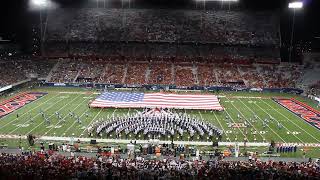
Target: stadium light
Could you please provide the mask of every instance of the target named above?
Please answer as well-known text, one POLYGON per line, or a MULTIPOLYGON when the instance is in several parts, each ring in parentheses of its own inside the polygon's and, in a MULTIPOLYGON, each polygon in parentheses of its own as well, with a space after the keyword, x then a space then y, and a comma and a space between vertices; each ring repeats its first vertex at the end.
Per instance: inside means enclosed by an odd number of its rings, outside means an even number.
POLYGON ((292 58, 293 42, 294 34, 295 18, 295 11, 298 9, 302 9, 303 7, 303 2, 301 1, 295 1, 297 2, 292 2, 288 4, 288 8, 291 9, 293 9, 293 19, 292 23, 291 36, 290 44, 289 53, 289 61, 290 63, 292 58))
POLYGON ((36 11, 46 9, 54 9, 58 7, 58 4, 56 3, 52 0, 29 0, 28 3, 29 5, 29 9, 32 11, 36 11))
POLYGON ((47 0, 31 0, 31 3, 35 6, 41 7, 46 5, 47 4, 47 0))
POLYGON ((293 2, 289 3, 288 7, 291 9, 299 9, 303 8, 303 2, 297 1, 299 2, 293 2))

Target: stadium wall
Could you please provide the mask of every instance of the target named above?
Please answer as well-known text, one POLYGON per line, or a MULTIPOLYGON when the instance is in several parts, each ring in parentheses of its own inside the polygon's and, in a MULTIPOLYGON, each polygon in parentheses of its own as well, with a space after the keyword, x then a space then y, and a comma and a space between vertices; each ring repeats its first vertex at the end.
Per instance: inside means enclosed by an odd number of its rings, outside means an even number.
POLYGON ((47 83, 43 84, 50 87, 75 87, 86 88, 107 89, 111 90, 113 89, 117 89, 138 90, 150 90, 154 91, 165 90, 169 90, 198 91, 246 91, 273 92, 284 93, 299 94, 299 95, 303 93, 303 90, 296 88, 262 88, 264 89, 258 88, 250 88, 234 87, 212 86, 203 87, 205 86, 182 87, 178 87, 174 85, 133 85, 111 84, 104 84, 82 83, 52 83, 47 83))

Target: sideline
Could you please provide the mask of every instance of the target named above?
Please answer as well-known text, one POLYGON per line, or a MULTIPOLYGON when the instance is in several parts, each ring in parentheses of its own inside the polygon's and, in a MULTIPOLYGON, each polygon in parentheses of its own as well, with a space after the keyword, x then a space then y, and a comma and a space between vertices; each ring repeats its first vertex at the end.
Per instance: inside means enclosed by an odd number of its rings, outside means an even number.
MULTIPOLYGON (((89 142, 93 139, 100 143, 110 143, 127 144, 131 142, 135 142, 138 144, 148 144, 154 142, 156 142, 160 144, 166 143, 167 144, 171 144, 171 141, 163 141, 155 139, 145 140, 137 140, 131 139, 133 140, 123 139, 107 139, 91 138, 69 137, 60 137, 46 136, 42 136, 35 139, 38 139, 36 140, 51 141, 70 141, 71 139, 75 141, 79 139, 82 142, 89 142)), ((213 142, 203 141, 174 141, 175 144, 188 145, 196 145, 211 146, 213 142)), ((295 146, 295 145, 299 147, 320 147, 320 143, 281 143, 281 145, 288 146, 295 146)), ((245 147, 268 147, 271 143, 261 142, 247 142, 245 147)), ((236 143, 240 146, 244 146, 244 142, 218 142, 219 147, 220 146, 234 146, 236 143)), ((19 139, 20 137, 19 135, 6 135, 0 134, 0 139, 19 139)), ((21 140, 22 139, 27 139, 27 136, 21 136, 21 140)))

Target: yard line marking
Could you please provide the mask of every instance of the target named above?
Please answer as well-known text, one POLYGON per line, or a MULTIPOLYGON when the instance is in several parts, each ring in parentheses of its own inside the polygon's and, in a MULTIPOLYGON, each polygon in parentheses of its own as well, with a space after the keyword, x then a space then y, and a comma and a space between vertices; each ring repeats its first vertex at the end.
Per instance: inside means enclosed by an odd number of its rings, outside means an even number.
MULTIPOLYGON (((89 92, 76 92, 70 91, 72 92, 58 92, 61 94, 86 94, 89 92)), ((97 94, 102 94, 100 93, 95 92, 91 93, 96 95, 97 94)))
MULTIPOLYGON (((94 121, 101 112, 103 108, 101 108, 101 109, 95 117, 94 117, 86 128, 86 129, 83 130, 80 136, 80 138, 83 134, 88 128, 89 127, 94 123, 94 121)), ((119 109, 115 108, 112 114, 112 116, 115 116, 115 112, 119 109)), ((109 115, 108 116, 109 118, 109 115)))
POLYGON ((198 112, 200 116, 202 121, 203 121, 203 117, 200 111, 198 111, 198 112))
MULTIPOLYGON (((242 130, 238 127, 237 127, 240 132, 242 133, 243 137, 247 139, 247 142, 249 142, 249 140, 243 132, 244 131, 240 131, 242 130)), ((233 122, 234 123, 235 123, 234 119, 232 117, 228 112, 226 109, 225 111, 231 119, 233 122)))
MULTIPOLYGON (((45 134, 41 136, 47 135, 55 126, 56 126, 67 117, 70 115, 67 114, 64 118, 60 120, 53 126, 47 131, 44 133, 45 134)), ((82 105, 83 102, 87 100, 85 99, 75 107, 72 111, 76 111, 77 108, 81 105, 82 105)), ((82 117, 85 112, 83 112, 81 116, 78 118, 82 117)), ((68 129, 72 128, 71 127, 70 125, 68 129)), ((74 123, 77 121, 72 122, 74 123)))
MULTIPOLYGON (((57 97, 59 94, 57 94, 57 95, 50 98, 44 102, 39 104, 39 105, 34 108, 33 108, 26 112, 22 114, 19 118, 20 118, 31 111, 32 111, 37 108, 41 106, 49 101, 53 98, 57 97)), ((1 129, 5 127, 11 123, 15 122, 17 119, 12 120, 14 121, 10 121, 4 125, 0 127, 0 129, 1 129)), ((36 100, 31 103, 37 102, 35 101, 42 99, 40 98, 36 100)), ((25 107, 28 105, 24 106, 25 107)))
MULTIPOLYGON (((43 120, 42 122, 37 125, 37 126, 32 129, 27 133, 24 135, 28 135, 29 134, 35 129, 44 123, 46 121, 43 120)), ((57 110, 59 111, 64 108, 64 107, 68 105, 80 96, 82 94, 80 94, 71 101, 63 106, 59 109, 57 110)), ((48 117, 50 118, 55 115, 53 114, 50 116, 48 117)))
MULTIPOLYGON (((220 126, 224 133, 225 135, 226 133, 226 136, 230 143, 231 141, 229 135, 228 135, 220 122, 215 113, 216 112, 212 112, 214 115, 220 126)), ((203 119, 201 112, 199 110, 199 113, 202 119, 203 119)))
POLYGON ((94 121, 97 117, 102 111, 103 108, 100 109, 100 110, 96 115, 90 122, 86 128, 81 132, 80 136, 80 138, 82 134, 86 131, 88 127, 91 127, 89 126, 93 123, 91 122, 95 122, 94 121))
MULTIPOLYGON (((293 123, 294 125, 306 133, 314 139, 318 141, 319 143, 320 141, 320 140, 315 137, 311 134, 302 128, 292 121, 290 121, 291 120, 276 109, 267 103, 263 101, 263 103, 267 104, 267 105, 277 112, 279 114, 285 118, 289 121, 293 123)), ((293 113, 293 114, 300 118, 300 117, 293 113)), ((292 113, 293 112, 289 111, 290 112, 292 113)))
MULTIPOLYGON (((52 104, 45 109, 44 111, 46 111, 50 109, 50 108, 58 103, 64 99, 62 99, 58 101, 53 104, 52 104)), ((13 133, 14 132, 20 128, 22 127, 17 126, 19 127, 17 127, 13 130, 8 133, 9 134, 13 133)), ((31 121, 31 119, 27 121, 22 124, 24 125, 29 122, 31 121)), ((37 114, 37 115, 33 117, 33 119, 38 116, 41 114, 37 114)))
MULTIPOLYGON (((263 137, 261 133, 257 130, 253 124, 250 124, 252 123, 248 121, 251 126, 256 130, 254 131, 257 131, 260 136, 261 136, 264 141, 265 137, 263 137)), ((236 110, 245 118, 245 117, 239 109, 235 106, 233 105, 235 104, 231 103, 233 107, 235 107, 236 110)), ((227 99, 229 100, 228 97, 227 99)))
MULTIPOLYGON (((271 131, 275 133, 285 144, 287 142, 277 133, 271 128, 269 126, 270 125, 266 124, 269 128, 270 129, 272 130, 271 131)), ((253 113, 255 112, 244 103, 240 100, 242 99, 238 99, 245 107, 253 113)), ((257 116, 262 122, 262 119, 257 115, 257 116)))
MULTIPOLYGON (((63 134, 66 134, 71 128, 72 127, 73 127, 76 122, 75 120, 72 124, 73 125, 71 125, 66 129, 68 130, 65 130, 63 134)), ((88 111, 84 111, 79 118, 80 118, 87 112, 89 111, 87 110, 88 111)), ((92 96, 91 94, 90 97, 92 96)), ((75 110, 74 109, 74 111, 75 111, 75 110)))
MULTIPOLYGON (((257 104, 254 104, 257 106, 264 112, 270 116, 272 116, 257 104)), ((299 141, 303 142, 299 137, 293 134, 293 136, 297 138, 299 141)), ((283 123, 283 126, 286 130, 290 131, 289 130, 283 123)), ((278 123, 280 122, 275 119, 278 123)), ((261 101, 262 101, 262 100, 261 99, 261 101)))
POLYGON ((127 115, 130 116, 130 109, 129 107, 127 115))
MULTIPOLYGON (((78 121, 75 121, 62 133, 65 134, 71 129, 72 126, 73 128, 74 124, 78 121)), ((89 111, 84 111, 81 115, 81 116, 78 117, 80 118, 87 112, 89 111)))

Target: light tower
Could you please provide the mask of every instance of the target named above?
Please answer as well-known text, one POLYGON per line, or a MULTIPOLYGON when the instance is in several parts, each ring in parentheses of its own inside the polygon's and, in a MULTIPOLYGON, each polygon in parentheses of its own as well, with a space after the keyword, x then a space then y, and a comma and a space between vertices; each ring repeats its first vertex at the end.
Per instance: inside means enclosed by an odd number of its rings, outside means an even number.
POLYGON ((47 8, 48 2, 48 0, 30 0, 30 4, 32 9, 35 9, 39 11, 40 27, 40 45, 41 57, 43 54, 43 30, 42 13, 42 9, 43 9, 47 8))
POLYGON ((291 36, 290 42, 289 57, 289 62, 291 62, 292 58, 293 42, 294 33, 295 19, 295 11, 303 8, 303 2, 299 1, 294 1, 296 2, 292 2, 288 4, 288 8, 291 9, 293 9, 293 19, 292 23, 291 36))

